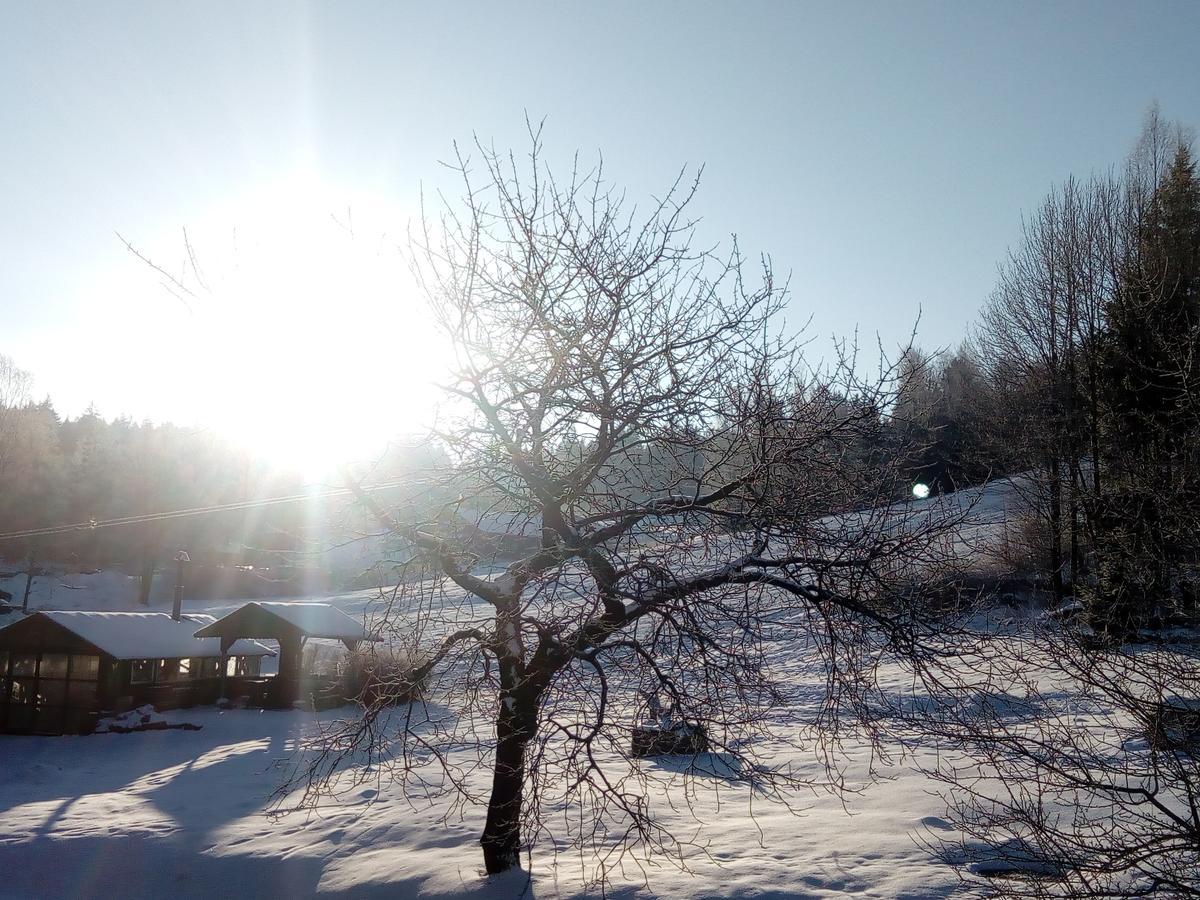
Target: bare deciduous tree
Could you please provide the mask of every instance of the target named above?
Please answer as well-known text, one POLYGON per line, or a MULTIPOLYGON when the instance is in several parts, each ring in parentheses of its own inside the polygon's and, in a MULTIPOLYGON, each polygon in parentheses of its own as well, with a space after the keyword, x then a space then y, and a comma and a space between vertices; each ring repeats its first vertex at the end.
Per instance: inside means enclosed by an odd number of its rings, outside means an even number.
POLYGON ((418 274, 455 353, 451 411, 438 436, 455 463, 442 475, 459 499, 423 521, 359 497, 414 549, 414 559, 391 596, 380 628, 425 659, 397 691, 422 683, 427 702, 392 708, 383 696, 321 737, 299 776, 312 800, 343 766, 368 779, 388 770, 415 796, 449 792, 461 803, 487 805, 481 841, 487 873, 508 871, 540 836, 589 848, 599 878, 631 848, 679 856, 683 840, 657 821, 629 730, 649 712, 732 780, 753 785, 763 797, 794 804, 793 790, 811 782, 769 762, 774 747, 806 738, 825 755, 829 785, 837 786, 836 755, 843 728, 877 734, 876 665, 889 652, 919 668, 937 649, 924 642, 924 582, 947 573, 949 521, 900 504, 898 475, 873 452, 896 372, 884 364, 878 380, 864 384, 849 359, 824 376, 805 374, 792 344, 771 335, 784 296, 765 260, 754 285, 736 243, 726 256, 696 247, 687 208, 696 186, 681 179, 640 218, 594 169, 558 182, 542 162, 536 133, 528 163, 477 144, 479 174, 459 155, 465 195, 417 240, 418 274), (816 721, 796 722, 782 668, 797 655, 818 661, 826 696, 816 721), (483 764, 492 773, 485 797, 470 776, 483 764))
POLYGON ((1099 646, 1084 633, 1051 627, 1034 631, 1019 640, 1019 652, 981 654, 985 666, 958 668, 958 702, 923 709, 918 729, 943 741, 933 776, 950 786, 951 817, 964 837, 953 856, 977 875, 992 876, 995 894, 1008 897, 1200 897, 1200 706, 1200 666, 1194 653, 1182 645, 1099 646), (961 758, 945 751, 953 748, 964 752, 961 758))

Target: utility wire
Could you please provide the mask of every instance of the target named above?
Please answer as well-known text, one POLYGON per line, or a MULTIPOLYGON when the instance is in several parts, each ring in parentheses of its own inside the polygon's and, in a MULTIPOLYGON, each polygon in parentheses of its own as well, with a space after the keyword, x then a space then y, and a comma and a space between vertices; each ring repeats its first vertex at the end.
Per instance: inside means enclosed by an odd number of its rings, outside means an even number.
MULTIPOLYGON (((337 488, 315 493, 309 492, 284 496, 159 512, 101 520, 93 520, 6 533, 0 533, 0 541, 47 536, 97 529, 192 517, 230 511, 248 510, 311 500, 351 495, 356 492, 349 488, 337 488)), ((362 491, 372 493, 404 486, 418 486, 428 481, 407 479, 362 487, 362 491)))

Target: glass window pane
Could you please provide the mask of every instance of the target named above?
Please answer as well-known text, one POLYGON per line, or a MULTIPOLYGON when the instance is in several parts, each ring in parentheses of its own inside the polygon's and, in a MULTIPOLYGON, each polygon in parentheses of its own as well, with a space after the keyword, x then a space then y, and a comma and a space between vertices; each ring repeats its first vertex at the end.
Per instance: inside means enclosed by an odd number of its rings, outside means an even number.
POLYGON ((68 706, 80 708, 92 708, 95 704, 97 693, 97 686, 95 682, 83 681, 71 681, 68 686, 67 701, 68 706))
POLYGON ((39 674, 44 678, 67 678, 68 655, 60 653, 43 653, 41 661, 41 666, 39 674))
POLYGON ((94 681, 98 679, 99 661, 99 656, 92 656, 74 655, 71 661, 71 672, 70 676, 72 680, 89 680, 94 681))
POLYGON ((192 671, 192 660, 187 658, 178 660, 178 670, 179 678, 183 680, 191 677, 192 671))
POLYGON ((33 676, 36 672, 36 665, 37 659, 36 655, 20 653, 15 653, 12 658, 13 675, 26 675, 33 676))
POLYGON ((34 688, 35 680, 32 678, 14 678, 12 681, 12 691, 10 701, 13 704, 24 705, 28 704, 32 705, 34 701, 34 688))
POLYGON ((65 703, 67 681, 58 679, 44 679, 39 680, 38 691, 38 702, 42 705, 60 706, 65 703))
POLYGON ((138 659, 131 662, 131 683, 148 683, 152 681, 154 676, 154 667, 155 661, 146 659, 138 659))
POLYGON ((8 658, 9 655, 7 650, 0 650, 0 678, 7 676, 8 658))

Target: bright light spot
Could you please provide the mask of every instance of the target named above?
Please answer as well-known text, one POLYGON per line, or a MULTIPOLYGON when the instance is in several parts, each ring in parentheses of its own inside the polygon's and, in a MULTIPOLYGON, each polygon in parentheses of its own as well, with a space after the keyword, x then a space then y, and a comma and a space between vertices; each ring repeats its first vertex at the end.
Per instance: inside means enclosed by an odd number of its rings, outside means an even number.
MULTIPOLYGON (((340 195, 312 177, 302 174, 222 203, 187 231, 207 289, 188 299, 191 311, 169 296, 159 295, 152 315, 128 322, 152 349, 128 375, 151 400, 152 418, 208 427, 285 467, 319 478, 341 462, 376 455, 395 435, 417 432, 430 420, 437 395, 432 383, 440 379, 448 356, 419 296, 399 247, 409 214, 372 205, 372 198, 340 195)), ((180 238, 165 237, 144 249, 156 260, 183 255, 180 238)), ((186 261, 182 268, 188 284, 196 285, 196 275, 186 261)))
POLYGON ((918 499, 925 499, 929 497, 930 493, 930 489, 928 485, 922 483, 918 483, 913 486, 912 491, 913 496, 918 499))

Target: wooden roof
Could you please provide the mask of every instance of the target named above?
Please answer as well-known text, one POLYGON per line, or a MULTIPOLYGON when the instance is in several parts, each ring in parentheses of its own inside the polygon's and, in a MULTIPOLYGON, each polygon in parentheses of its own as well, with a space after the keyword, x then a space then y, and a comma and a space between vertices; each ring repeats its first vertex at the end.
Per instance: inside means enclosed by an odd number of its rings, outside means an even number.
POLYGON ((380 639, 369 633, 361 622, 328 603, 293 602, 251 602, 195 632, 197 638, 218 637, 225 641, 241 638, 273 639, 278 640, 298 637, 335 639, 346 642, 371 641, 380 639))

